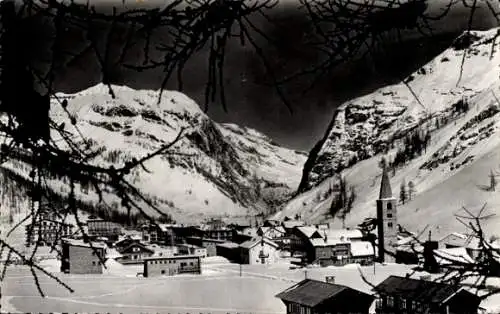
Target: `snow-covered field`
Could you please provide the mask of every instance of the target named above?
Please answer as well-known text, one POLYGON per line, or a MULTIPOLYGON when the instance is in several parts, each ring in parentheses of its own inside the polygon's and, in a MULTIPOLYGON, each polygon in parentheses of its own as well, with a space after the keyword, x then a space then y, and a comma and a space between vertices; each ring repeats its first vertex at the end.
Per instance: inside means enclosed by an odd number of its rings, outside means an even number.
MULTIPOLYGON (((174 313, 267 313, 284 314, 286 310, 280 300, 273 296, 305 278, 325 280, 325 276, 335 276, 335 282, 370 293, 371 288, 370 284, 378 284, 390 275, 404 276, 412 271, 411 266, 392 264, 363 267, 352 265, 341 267, 290 269, 289 264, 263 265, 244 265, 241 278, 238 265, 214 260, 212 264, 203 265, 203 275, 186 275, 170 277, 144 278, 129 276, 126 272, 119 274, 110 272, 102 275, 71 275, 56 273, 58 277, 75 289, 75 293, 71 294, 58 284, 42 275, 39 278, 41 287, 46 294, 45 299, 39 296, 28 269, 22 266, 13 266, 8 271, 8 275, 2 286, 2 309, 23 312, 105 312, 136 313, 141 312, 174 313), (360 272, 364 275, 367 282, 362 279, 360 272)), ((493 314, 499 307, 499 297, 495 297, 483 302, 483 306, 488 306, 493 314)), ((50 261, 44 265, 51 270, 50 261)))

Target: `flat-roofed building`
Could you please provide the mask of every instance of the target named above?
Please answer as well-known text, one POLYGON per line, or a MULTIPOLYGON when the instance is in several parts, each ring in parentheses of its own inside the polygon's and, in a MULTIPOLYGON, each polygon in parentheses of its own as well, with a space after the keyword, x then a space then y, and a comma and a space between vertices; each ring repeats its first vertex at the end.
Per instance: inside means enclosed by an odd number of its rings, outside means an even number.
POLYGON ((165 275, 171 276, 179 274, 184 274, 188 273, 195 274, 201 274, 201 257, 197 255, 176 255, 174 256, 156 256, 152 257, 144 258, 144 277, 164 276, 165 275))

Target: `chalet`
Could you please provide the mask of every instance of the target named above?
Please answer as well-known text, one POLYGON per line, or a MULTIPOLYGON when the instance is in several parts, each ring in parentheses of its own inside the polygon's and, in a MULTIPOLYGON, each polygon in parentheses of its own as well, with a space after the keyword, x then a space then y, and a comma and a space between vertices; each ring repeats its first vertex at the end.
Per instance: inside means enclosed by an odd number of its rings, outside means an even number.
POLYGON ((286 236, 286 234, 285 229, 281 226, 276 226, 274 227, 259 227, 256 232, 258 236, 263 236, 268 238, 275 242, 279 245, 281 249, 285 250, 289 250, 290 248, 290 238, 286 236))
POLYGON ((106 254, 106 246, 101 243, 86 243, 82 241, 70 239, 63 239, 62 243, 61 258, 61 272, 73 274, 103 274, 103 264, 106 254))
POLYGON ((279 248, 278 244, 265 237, 258 237, 240 244, 240 260, 242 264, 271 264, 275 262, 277 257, 278 248, 279 248))
POLYGON ((87 219, 88 236, 91 238, 104 237, 111 241, 115 241, 119 239, 118 238, 122 233, 122 228, 119 224, 101 219, 87 219))
POLYGON ((186 243, 198 246, 206 249, 206 256, 217 256, 216 245, 224 243, 228 241, 214 239, 195 237, 189 237, 186 239, 186 243))
POLYGON ((290 232, 288 232, 289 236, 288 236, 290 243, 290 250, 292 255, 297 252, 302 256, 307 255, 307 251, 311 249, 310 244, 311 239, 321 239, 323 238, 319 231, 315 227, 311 226, 301 226, 293 228, 290 232))
POLYGON ((474 314, 478 313, 479 305, 481 301, 480 297, 468 291, 461 287, 419 279, 415 279, 407 277, 391 276, 385 280, 373 289, 377 295, 376 306, 376 314, 402 313, 400 314, 412 313, 461 314, 474 314))
POLYGON ((350 263, 351 253, 351 242, 344 240, 325 238, 314 238, 309 241, 309 245, 306 251, 305 262, 309 264, 316 264, 322 266, 321 267, 334 265, 339 266, 350 263))
POLYGON ((144 244, 137 240, 125 239, 115 245, 116 249, 122 256, 116 260, 122 264, 141 264, 144 258, 152 256, 154 254, 154 250, 148 247, 144 244))
POLYGON ((352 241, 350 244, 350 248, 351 252, 350 257, 350 262, 359 264, 364 265, 372 265, 374 261, 375 257, 374 253, 375 253, 374 247, 371 242, 361 241, 352 241))
POLYGON ((50 246, 56 245, 60 243, 62 238, 70 237, 72 235, 74 226, 71 224, 66 223, 57 219, 43 217, 33 223, 26 225, 26 246, 36 245, 43 246, 47 245, 50 246))
POLYGON ((207 257, 207 249, 196 245, 188 244, 179 244, 178 247, 179 254, 186 255, 195 255, 199 256, 203 258, 207 257))
POLYGON ((172 230, 173 225, 165 224, 159 224, 150 223, 141 225, 142 239, 144 242, 161 244, 168 245, 173 245, 175 242, 175 238, 173 232, 173 228, 172 230))
POLYGON ((174 255, 176 256, 149 257, 144 259, 143 264, 144 262, 144 277, 150 277, 166 275, 172 276, 172 275, 189 273, 194 274, 201 274, 201 257, 194 255, 174 255))
POLYGON ((285 304, 287 314, 343 314, 347 313, 354 314, 368 314, 374 298, 370 295, 354 289, 345 286, 308 279, 306 279, 275 296, 285 304))

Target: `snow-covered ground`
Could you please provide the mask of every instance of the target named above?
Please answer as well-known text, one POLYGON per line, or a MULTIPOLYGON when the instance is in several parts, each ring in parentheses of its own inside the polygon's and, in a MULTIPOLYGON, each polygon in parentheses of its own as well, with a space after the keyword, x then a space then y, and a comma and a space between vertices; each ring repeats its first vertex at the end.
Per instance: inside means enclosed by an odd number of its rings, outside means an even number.
MULTIPOLYGON (((31 275, 27 269, 19 266, 8 270, 8 276, 2 287, 2 309, 7 302, 11 304, 10 309, 25 312, 75 312, 114 312, 131 313, 139 311, 166 313, 185 313, 190 311, 217 313, 271 313, 282 314, 286 312, 280 300, 275 298, 276 294, 305 278, 309 278, 324 281, 326 276, 334 276, 336 282, 371 294, 371 286, 379 283, 390 275, 404 276, 410 272, 415 279, 427 273, 413 273, 411 266, 392 264, 361 267, 357 265, 349 265, 342 267, 310 268, 306 269, 292 269, 287 264, 265 265, 243 265, 241 277, 238 264, 218 263, 204 266, 202 275, 169 276, 153 278, 139 278, 134 276, 96 275, 81 275, 55 274, 76 290, 72 295, 44 276, 40 277, 42 287, 47 295, 43 300, 38 296, 36 289, 33 285, 31 275)), ((498 313, 500 302, 500 296, 495 296, 482 302, 481 306, 487 308, 489 313, 498 313)))

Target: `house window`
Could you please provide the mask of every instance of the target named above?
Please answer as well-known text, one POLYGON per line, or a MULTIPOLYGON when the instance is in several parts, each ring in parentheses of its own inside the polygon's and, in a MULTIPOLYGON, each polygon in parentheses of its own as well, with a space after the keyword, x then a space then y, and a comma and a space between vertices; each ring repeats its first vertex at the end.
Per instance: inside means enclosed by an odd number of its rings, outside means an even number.
POLYGON ((387 299, 387 306, 389 307, 393 307, 394 305, 394 298, 392 296, 388 296, 387 299))
POLYGON ((165 270, 161 270, 161 274, 165 274, 165 270))
POLYGON ((389 228, 392 228, 393 227, 393 223, 392 222, 388 222, 388 224, 387 224, 389 228))
POLYGON ((392 209, 392 203, 388 203, 387 205, 387 209, 390 210, 392 209))
POLYGON ((392 218, 393 217, 392 213, 387 213, 387 218, 392 218))
POLYGON ((401 299, 401 303, 399 304, 401 304, 401 308, 404 309, 406 309, 407 306, 406 301, 405 299, 401 299))

